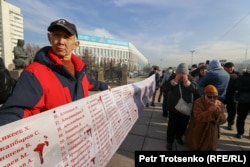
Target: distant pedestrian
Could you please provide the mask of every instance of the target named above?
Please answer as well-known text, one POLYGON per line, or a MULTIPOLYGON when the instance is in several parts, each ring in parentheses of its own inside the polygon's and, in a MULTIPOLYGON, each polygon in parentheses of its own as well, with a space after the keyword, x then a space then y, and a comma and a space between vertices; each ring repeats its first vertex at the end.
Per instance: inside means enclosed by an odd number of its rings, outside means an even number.
POLYGON ((198 99, 194 102, 193 111, 186 134, 185 139, 185 141, 188 146, 191 150, 200 151, 200 150, 207 151, 215 151, 217 147, 218 135, 217 137, 218 131, 218 125, 222 124, 226 122, 226 117, 224 113, 224 108, 225 110, 224 104, 220 101, 218 99, 218 92, 215 86, 211 85, 207 85, 204 90, 204 94, 198 99))
POLYGON ((228 125, 227 128, 228 130, 232 130, 233 129, 232 127, 234 124, 234 122, 236 114, 236 106, 235 99, 234 99, 236 91, 235 86, 236 81, 239 75, 239 72, 235 71, 234 66, 235 65, 231 62, 228 62, 224 64, 224 69, 229 73, 230 77, 229 83, 227 88, 225 102, 228 115, 227 117, 227 121, 228 125))
POLYGON ((161 88, 162 86, 163 95, 163 99, 162 108, 163 114, 162 112, 163 117, 168 117, 168 111, 167 104, 168 92, 166 87, 167 81, 168 83, 169 78, 175 74, 172 67, 169 67, 166 71, 166 73, 163 78, 161 83, 160 84, 161 88))
POLYGON ((243 75, 239 76, 239 77, 236 81, 236 89, 238 92, 236 96, 236 100, 238 101, 237 114, 236 124, 237 132, 236 137, 240 139, 243 137, 245 129, 245 121, 247 117, 250 110, 250 73, 249 71, 245 71, 243 75))
POLYGON ((189 76, 189 72, 188 67, 186 63, 182 63, 180 64, 179 64, 176 70, 176 74, 174 78, 172 78, 167 82, 167 86, 166 86, 168 93, 167 105, 169 112, 169 119, 167 129, 167 143, 166 147, 168 150, 172 150, 174 141, 176 140, 178 144, 182 145, 184 144, 182 138, 184 133, 185 133, 189 120, 189 116, 183 114, 176 110, 175 107, 178 101, 181 96, 182 91, 182 96, 184 100, 188 103, 190 103, 195 99, 194 95, 198 88, 195 81, 193 81, 191 76, 189 76))
MULTIPOLYGON (((156 96, 156 95, 159 88, 160 77, 159 72, 159 67, 158 66, 154 66, 152 71, 149 73, 148 77, 149 77, 155 74, 155 90, 154 90, 151 102, 151 106, 155 106, 155 102, 154 104, 156 96)), ((148 103, 147 106, 148 108, 148 103)))
POLYGON ((163 79, 166 73, 166 70, 164 70, 163 69, 162 74, 160 77, 159 81, 159 85, 160 91, 158 97, 158 102, 160 103, 162 98, 163 92, 163 88, 161 84, 163 81, 163 79))

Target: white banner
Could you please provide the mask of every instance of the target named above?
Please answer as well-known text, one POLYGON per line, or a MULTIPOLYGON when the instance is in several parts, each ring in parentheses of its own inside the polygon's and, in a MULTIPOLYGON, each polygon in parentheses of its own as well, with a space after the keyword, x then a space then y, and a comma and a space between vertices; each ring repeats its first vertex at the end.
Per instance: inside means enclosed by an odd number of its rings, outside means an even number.
POLYGON ((0 167, 6 167, 12 166, 25 167, 84 167, 88 166, 93 167, 104 167, 109 161, 129 132, 148 101, 151 97, 155 88, 155 81, 154 76, 137 83, 121 86, 107 90, 68 104, 47 111, 37 115, 8 124, 4 126, 0 127, 0 167))

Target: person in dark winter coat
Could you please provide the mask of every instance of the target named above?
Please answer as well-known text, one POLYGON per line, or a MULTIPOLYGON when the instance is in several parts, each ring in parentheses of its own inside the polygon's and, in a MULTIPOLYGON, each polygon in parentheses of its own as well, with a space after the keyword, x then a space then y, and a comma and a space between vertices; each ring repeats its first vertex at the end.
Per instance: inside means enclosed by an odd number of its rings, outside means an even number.
POLYGON ((77 30, 75 25, 64 19, 59 19, 51 23, 48 28, 48 39, 51 45, 43 48, 36 53, 33 63, 26 66, 17 82, 12 94, 9 97, 0 110, 0 125, 4 125, 24 118, 29 117, 59 106, 69 103, 88 96, 88 90, 104 90, 108 89, 108 85, 103 82, 94 80, 87 75, 87 67, 83 61, 77 56, 73 52, 79 45, 77 30))
POLYGON ((228 130, 232 130, 232 126, 234 125, 234 122, 236 114, 236 104, 234 99, 236 91, 235 86, 236 81, 240 73, 234 70, 234 64, 232 62, 228 62, 224 64, 224 69, 229 73, 230 77, 230 78, 227 89, 226 94, 225 102, 228 115, 227 117, 228 127, 227 125, 228 130))
POLYGON ((238 91, 237 96, 236 94, 236 99, 238 102, 237 112, 236 125, 237 132, 236 137, 240 139, 243 137, 245 129, 245 121, 247 117, 250 110, 250 71, 246 71, 241 75, 239 77, 236 81, 235 88, 236 86, 236 91, 238 91))
POLYGON ((177 143, 181 145, 183 145, 184 144, 182 138, 186 130, 189 120, 189 116, 183 114, 176 110, 175 107, 180 97, 181 97, 180 90, 181 89, 183 98, 187 103, 191 103, 192 102, 196 99, 195 94, 198 94, 198 87, 196 83, 189 74, 189 72, 187 64, 183 63, 182 63, 177 66, 175 78, 169 80, 166 87, 168 92, 168 96, 167 105, 169 112, 169 119, 167 129, 167 143, 166 147, 168 150, 172 150, 174 141, 176 138, 177 143))
POLYGON ((160 91, 158 97, 158 102, 160 103, 162 98, 163 92, 163 86, 162 88, 161 84, 163 81, 163 79, 166 74, 166 70, 164 70, 163 69, 162 74, 159 79, 159 83, 160 91))
MULTIPOLYGON (((155 75, 155 88, 152 98, 151 102, 151 106, 155 106, 155 102, 154 104, 156 96, 158 90, 160 86, 159 87, 160 77, 158 70, 159 72, 159 68, 160 67, 156 66, 152 68, 154 69, 149 73, 148 77, 151 77, 149 76, 155 75)), ((148 102, 146 106, 148 107, 148 102)))
POLYGON ((168 117, 168 113, 167 104, 168 93, 166 88, 166 84, 171 76, 174 75, 174 72, 172 67, 169 67, 166 71, 166 73, 163 78, 161 82, 160 83, 160 87, 162 88, 163 94, 162 110, 163 111, 162 116, 164 117, 168 117))

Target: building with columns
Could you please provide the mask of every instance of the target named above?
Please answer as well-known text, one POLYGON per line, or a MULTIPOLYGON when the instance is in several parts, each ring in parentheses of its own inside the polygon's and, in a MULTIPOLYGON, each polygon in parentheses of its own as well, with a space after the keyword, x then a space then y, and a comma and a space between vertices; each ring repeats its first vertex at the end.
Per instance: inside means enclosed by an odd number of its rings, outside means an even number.
POLYGON ((126 64, 128 67, 129 71, 139 71, 143 70, 143 68, 148 66, 149 62, 148 61, 139 50, 137 50, 135 46, 132 43, 124 41, 102 37, 83 34, 79 34, 78 37, 79 42, 80 40, 80 47, 78 47, 75 51, 77 55, 82 56, 87 52, 89 55, 95 57, 95 64, 99 65, 102 63, 112 62, 111 61, 115 64, 126 64))

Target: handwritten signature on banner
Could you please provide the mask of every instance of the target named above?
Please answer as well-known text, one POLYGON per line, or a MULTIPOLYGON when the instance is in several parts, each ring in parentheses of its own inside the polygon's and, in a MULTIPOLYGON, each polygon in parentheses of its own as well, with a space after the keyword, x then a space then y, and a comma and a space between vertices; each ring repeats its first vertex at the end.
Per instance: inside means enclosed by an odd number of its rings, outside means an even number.
POLYGON ((74 102, 47 111, 37 115, 8 124, 4 126, 0 127, 0 166, 6 167, 15 166, 23 167, 56 166, 68 167, 77 166, 81 167, 88 166, 104 167, 109 161, 121 144, 131 129, 153 93, 155 86, 154 76, 136 83, 122 86, 101 92, 74 102))

